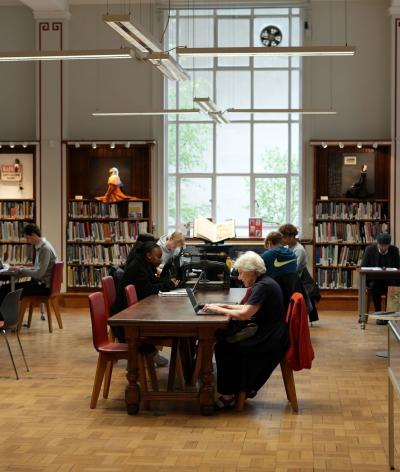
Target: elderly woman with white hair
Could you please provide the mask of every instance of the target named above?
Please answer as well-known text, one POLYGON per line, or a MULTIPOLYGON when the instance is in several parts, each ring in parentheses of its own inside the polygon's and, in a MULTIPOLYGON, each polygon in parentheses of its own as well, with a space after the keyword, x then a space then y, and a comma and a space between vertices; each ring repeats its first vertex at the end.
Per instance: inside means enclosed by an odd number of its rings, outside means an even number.
POLYGON ((282 291, 277 283, 270 277, 265 275, 266 269, 263 259, 256 252, 248 251, 237 259, 235 266, 239 273, 239 278, 248 290, 241 305, 207 304, 203 309, 230 317, 230 321, 226 335, 216 343, 215 354, 217 366, 217 388, 219 396, 215 404, 216 409, 226 409, 233 408, 235 401, 235 396, 242 391, 247 392, 247 397, 254 397, 257 392, 265 383, 284 356, 289 346, 289 336, 287 326, 285 322, 282 291))

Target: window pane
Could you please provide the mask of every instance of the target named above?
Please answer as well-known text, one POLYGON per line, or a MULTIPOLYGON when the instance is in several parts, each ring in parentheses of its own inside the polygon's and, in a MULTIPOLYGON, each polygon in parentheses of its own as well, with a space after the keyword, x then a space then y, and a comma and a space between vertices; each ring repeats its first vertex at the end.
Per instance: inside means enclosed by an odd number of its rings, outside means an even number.
POLYGON ((294 173, 298 173, 299 171, 299 158, 300 154, 299 131, 299 124, 297 123, 292 123, 291 128, 291 172, 294 173))
POLYGON ((291 108, 300 108, 300 102, 299 98, 300 92, 300 86, 299 71, 294 69, 291 73, 291 108))
POLYGON ((250 124, 232 124, 217 127, 217 148, 216 171, 219 173, 246 173, 250 171, 250 124))
MULTIPOLYGON (((221 110, 224 110, 228 108, 251 108, 251 76, 249 71, 233 71, 221 71, 216 73, 216 102, 221 110)), ((234 114, 233 113, 228 115, 231 121, 239 120, 241 121, 250 119, 250 115, 238 113, 234 114)))
POLYGON ((176 33, 176 19, 174 18, 170 18, 168 25, 168 50, 169 50, 176 47, 177 43, 176 33))
POLYGON ((278 124, 254 124, 254 171, 258 173, 286 173, 288 170, 288 126, 286 123, 278 124))
POLYGON ((171 225, 176 226, 176 180, 174 176, 170 176, 168 180, 168 225, 171 225))
MULTIPOLYGON (((197 18, 194 22, 192 17, 179 19, 179 33, 178 46, 197 47, 195 48, 204 47, 210 47, 214 46, 214 41, 213 18, 197 18)), ((183 56, 179 60, 180 64, 185 68, 192 68, 207 67, 209 68, 213 66, 213 58, 195 58, 183 56)))
POLYGON ((234 219, 236 224, 244 226, 248 224, 248 220, 250 213, 250 180, 248 176, 234 177, 227 177, 217 177, 216 183, 217 193, 216 208, 217 212, 216 217, 217 223, 225 221, 225 220, 234 219))
POLYGON ((299 176, 292 176, 291 181, 291 209, 290 222, 294 225, 298 227, 300 226, 299 211, 300 203, 299 199, 300 195, 299 190, 299 176))
POLYGON ((266 223, 273 223, 282 224, 287 221, 286 214, 286 178, 255 178, 255 188, 256 210, 257 217, 263 217, 266 223))
MULTIPOLYGON (((249 46, 250 36, 250 24, 248 19, 222 19, 218 21, 218 47, 244 47, 249 46)), ((218 66, 249 66, 249 57, 240 57, 238 58, 218 58, 218 66)))
POLYGON ((254 10, 254 14, 257 15, 287 15, 288 13, 288 8, 258 8, 254 10))
POLYGON ((251 10, 249 9, 232 9, 226 8, 228 9, 221 9, 217 10, 217 15, 220 16, 225 16, 223 15, 236 16, 249 15, 251 14, 251 10))
MULTIPOLYGON (((253 23, 254 27, 253 38, 253 45, 256 47, 264 47, 264 46, 260 38, 261 31, 267 26, 276 26, 282 31, 282 38, 280 46, 289 46, 289 23, 288 18, 282 17, 283 18, 275 17, 265 17, 263 18, 255 18, 253 23)), ((286 57, 254 57, 254 67, 264 67, 287 68, 289 63, 288 58, 286 57)))
POLYGON ((291 21, 291 45, 294 46, 300 46, 301 41, 300 40, 300 21, 299 17, 293 17, 291 21))
MULTIPOLYGON (((175 81, 169 80, 165 82, 167 82, 167 107, 171 109, 176 109, 177 107, 176 94, 177 84, 175 81)), ((175 115, 171 115, 171 119, 169 116, 168 119, 176 120, 175 119, 175 115)))
MULTIPOLYGON (((258 71, 254 72, 254 108, 283 108, 285 109, 289 107, 288 92, 288 71, 274 71, 258 71)), ((259 114, 254 116, 259 120, 288 120, 287 114, 259 114)))
POLYGON ((179 148, 179 171, 185 173, 212 172, 212 144, 213 140, 212 129, 212 124, 199 123, 197 124, 179 124, 179 148))
POLYGON ((168 172, 171 173, 175 173, 176 171, 176 125, 171 123, 170 123, 168 127, 168 172))
POLYGON ((202 216, 207 218, 211 217, 211 178, 181 178, 181 207, 180 224, 192 224, 195 218, 202 216))

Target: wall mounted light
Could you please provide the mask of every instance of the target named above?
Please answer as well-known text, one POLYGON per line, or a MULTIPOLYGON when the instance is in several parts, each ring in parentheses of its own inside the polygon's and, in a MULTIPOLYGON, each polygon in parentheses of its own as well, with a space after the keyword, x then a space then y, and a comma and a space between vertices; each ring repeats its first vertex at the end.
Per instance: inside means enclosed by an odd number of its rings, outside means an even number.
POLYGON ((15 144, 11 142, 9 144, 10 148, 14 148, 15 146, 15 144))
POLYGON ((115 149, 115 144, 113 141, 110 145, 111 150, 112 149, 115 149))
POLYGON ((27 147, 27 143, 25 141, 22 145, 23 148, 26 148, 27 147))
POLYGON ((329 146, 328 145, 326 142, 321 142, 321 146, 325 149, 329 146))
POLYGON ((128 143, 125 143, 125 148, 129 149, 130 147, 130 142, 126 142, 128 143))
POLYGON ((92 143, 92 148, 95 149, 97 148, 97 144, 95 143, 96 142, 92 143))
POLYGON ((378 143, 374 142, 372 146, 375 150, 376 149, 378 148, 378 143))
POLYGON ((360 149, 362 148, 362 143, 360 142, 357 143, 357 148, 360 149))
POLYGON ((80 146, 80 143, 75 143, 75 147, 77 150, 80 146))
POLYGON ((0 144, 0 150, 2 148, 2 144, 0 144))
POLYGON ((338 145, 340 149, 343 149, 344 148, 344 144, 341 142, 340 141, 338 145))

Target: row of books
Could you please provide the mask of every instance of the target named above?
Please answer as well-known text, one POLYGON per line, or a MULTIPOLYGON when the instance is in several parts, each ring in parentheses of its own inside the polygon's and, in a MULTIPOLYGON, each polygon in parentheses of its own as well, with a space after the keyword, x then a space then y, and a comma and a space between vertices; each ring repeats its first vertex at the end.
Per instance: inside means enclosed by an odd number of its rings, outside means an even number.
POLYGON ((0 244, 0 260, 9 264, 26 264, 33 261, 33 247, 27 244, 14 245, 12 244, 0 244))
POLYGON ((68 216, 71 218, 119 218, 118 206, 116 203, 112 204, 94 201, 89 202, 85 201, 74 201, 68 203, 68 216))
POLYGON ((361 262, 364 252, 364 248, 357 246, 345 246, 332 245, 328 246, 316 246, 315 251, 315 258, 316 264, 324 266, 328 265, 341 266, 360 266, 361 262))
POLYGON ((148 221, 137 222, 119 221, 103 223, 104 222, 83 222, 69 221, 67 227, 67 241, 92 241, 103 242, 110 241, 135 242, 139 234, 148 231, 148 221))
POLYGON ((23 231, 24 223, 21 221, 6 221, 8 222, 2 221, 4 222, 0 222, 0 240, 3 241, 23 242, 26 240, 23 236, 23 231))
POLYGON ((321 202, 316 205, 316 219, 347 219, 351 220, 356 219, 386 219, 386 214, 385 207, 381 203, 373 202, 346 203, 330 202, 321 202))
POLYGON ((323 269, 319 268, 316 272, 316 281, 321 289, 358 289, 359 277, 358 271, 354 270, 344 269, 323 269))
POLYGON ((349 223, 339 222, 320 222, 315 227, 315 239, 317 243, 333 242, 362 243, 371 243, 375 241, 378 234, 388 231, 388 226, 386 223, 366 222, 349 223))
POLYGON ((90 266, 85 267, 75 266, 67 266, 67 283, 69 288, 79 288, 77 287, 86 288, 101 288, 101 281, 102 277, 109 275, 108 267, 101 267, 101 268, 90 266))
POLYGON ((128 255, 133 247, 133 244, 120 245, 116 244, 111 246, 91 245, 85 245, 81 246, 77 245, 71 245, 67 246, 67 260, 69 264, 77 263, 84 264, 99 264, 103 265, 118 264, 116 265, 124 264, 128 255))
POLYGON ((34 219, 34 201, 18 201, 20 202, 12 201, 2 201, 0 204, 0 219, 5 218, 28 219, 34 219))

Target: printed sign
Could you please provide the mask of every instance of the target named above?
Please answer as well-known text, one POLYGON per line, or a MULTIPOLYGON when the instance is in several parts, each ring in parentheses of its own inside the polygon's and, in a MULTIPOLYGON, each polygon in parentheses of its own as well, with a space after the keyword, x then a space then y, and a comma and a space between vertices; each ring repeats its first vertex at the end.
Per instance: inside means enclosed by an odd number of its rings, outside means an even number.
POLYGON ((9 165, 1 165, 0 168, 1 181, 12 182, 21 182, 22 178, 22 165, 20 164, 17 166, 13 164, 9 165))

